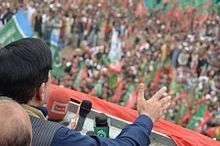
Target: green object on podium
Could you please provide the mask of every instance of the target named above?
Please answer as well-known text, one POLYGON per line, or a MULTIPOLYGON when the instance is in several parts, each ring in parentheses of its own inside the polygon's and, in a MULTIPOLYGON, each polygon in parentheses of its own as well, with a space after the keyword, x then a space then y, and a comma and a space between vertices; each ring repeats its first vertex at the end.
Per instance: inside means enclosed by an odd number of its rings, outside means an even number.
POLYGON ((96 135, 97 136, 107 138, 109 137, 109 127, 94 127, 94 131, 96 135))

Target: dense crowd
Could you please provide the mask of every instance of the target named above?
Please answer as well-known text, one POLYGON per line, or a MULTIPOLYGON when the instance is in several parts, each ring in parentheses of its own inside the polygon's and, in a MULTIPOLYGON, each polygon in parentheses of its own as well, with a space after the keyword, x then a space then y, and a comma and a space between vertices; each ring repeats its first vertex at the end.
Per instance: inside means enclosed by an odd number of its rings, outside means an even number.
POLYGON ((123 1, 110 0, 84 1, 75 0, 74 2, 64 1, 40 1, 31 1, 27 5, 16 5, 16 9, 12 9, 12 3, 0 3, 0 16, 1 20, 0 27, 5 24, 17 9, 25 9, 29 19, 37 36, 43 39, 49 44, 52 32, 58 34, 60 39, 60 48, 61 56, 59 61, 59 54, 54 54, 54 58, 53 83, 57 84, 95 96, 131 108, 135 108, 136 98, 137 98, 136 87, 140 82, 144 82, 146 89, 146 97, 150 97, 156 91, 163 86, 167 86, 176 103, 175 108, 167 111, 166 118, 184 126, 188 128, 203 132, 210 126, 220 126, 220 120, 220 51, 219 47, 220 31, 220 17, 211 12, 209 14, 199 12, 195 9, 191 8, 184 10, 174 3, 169 11, 156 10, 158 11, 146 9, 141 1, 137 0, 123 1))

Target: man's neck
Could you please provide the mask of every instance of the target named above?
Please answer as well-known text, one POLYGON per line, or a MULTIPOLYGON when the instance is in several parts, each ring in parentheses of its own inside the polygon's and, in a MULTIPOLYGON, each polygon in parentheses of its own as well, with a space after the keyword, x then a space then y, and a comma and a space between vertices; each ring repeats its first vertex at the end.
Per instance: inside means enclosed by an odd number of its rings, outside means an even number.
POLYGON ((37 108, 41 106, 41 103, 40 102, 31 100, 31 101, 28 102, 27 105, 37 108))
POLYGON ((22 105, 25 110, 28 114, 30 116, 31 116, 41 119, 46 120, 46 119, 42 112, 35 106, 30 105, 26 104, 24 104, 22 105))

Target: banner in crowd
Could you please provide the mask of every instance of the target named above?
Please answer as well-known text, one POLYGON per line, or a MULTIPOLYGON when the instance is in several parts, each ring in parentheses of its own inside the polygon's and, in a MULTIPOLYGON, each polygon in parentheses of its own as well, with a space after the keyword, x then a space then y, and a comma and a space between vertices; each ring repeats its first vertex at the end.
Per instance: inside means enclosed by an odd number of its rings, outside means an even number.
POLYGON ((19 10, 6 25, 2 28, 1 27, 0 34, 0 46, 4 46, 19 39, 24 38, 32 37, 33 34, 31 25, 28 21, 27 16, 25 12, 21 10, 19 10))

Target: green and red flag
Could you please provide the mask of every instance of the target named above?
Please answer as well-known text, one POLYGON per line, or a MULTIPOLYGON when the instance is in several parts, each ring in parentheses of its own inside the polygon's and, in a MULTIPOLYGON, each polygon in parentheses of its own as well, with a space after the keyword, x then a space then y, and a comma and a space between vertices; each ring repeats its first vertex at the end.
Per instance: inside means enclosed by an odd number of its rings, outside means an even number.
POLYGON ((151 87, 154 89, 157 89, 159 85, 161 77, 161 73, 162 71, 161 67, 158 67, 156 70, 154 77, 152 81, 151 87))
POLYGON ((204 127, 212 118, 212 114, 210 112, 206 111, 198 126, 195 130, 196 131, 200 132, 201 134, 203 127, 204 129, 204 127))
POLYGON ((183 89, 182 86, 183 85, 178 84, 176 80, 176 75, 174 74, 172 81, 170 85, 170 90, 171 94, 175 97, 177 97, 182 89, 183 89))
POLYGON ((111 74, 109 78, 109 85, 110 89, 115 90, 117 85, 118 78, 117 74, 111 74))
POLYGON ((118 82, 115 92, 114 96, 112 97, 112 101, 116 103, 119 103, 120 99, 121 101, 122 96, 123 82, 122 81, 118 81, 118 82))
POLYGON ((135 86, 134 85, 130 83, 129 85, 128 83, 128 87, 127 91, 124 96, 122 100, 122 105, 127 105, 128 102, 130 98, 134 98, 132 96, 134 95, 135 91, 135 86))
POLYGON ((189 120, 191 117, 191 112, 188 108, 188 110, 186 110, 184 116, 182 117, 181 124, 182 125, 184 126, 189 120))
POLYGON ((203 118, 205 114, 207 109, 207 105, 203 104, 201 104, 198 110, 186 126, 186 128, 191 129, 196 129, 199 125, 199 124, 203 118))
POLYGON ((78 67, 78 72, 75 78, 74 78, 72 86, 76 89, 78 89, 79 88, 81 84, 81 80, 85 79, 87 76, 87 68, 84 62, 81 62, 78 67))
POLYGON ((147 77, 146 77, 144 82, 146 86, 149 86, 154 77, 156 71, 158 66, 158 62, 154 62, 152 70, 148 72, 150 73, 147 74, 147 77))
POLYGON ((137 93, 138 92, 134 91, 130 94, 127 104, 124 106, 130 108, 134 108, 137 101, 137 93))
POLYGON ((105 81, 101 79, 97 81, 99 82, 95 85, 94 89, 93 89, 91 94, 96 96, 97 97, 101 97, 104 83, 105 81))
POLYGON ((178 112, 175 118, 175 120, 177 124, 181 124, 183 116, 185 115, 186 109, 185 105, 182 101, 179 105, 178 112))
POLYGON ((57 50, 56 50, 53 55, 53 68, 51 72, 53 76, 56 80, 61 81, 64 76, 64 71, 63 66, 60 61, 60 52, 57 50))

